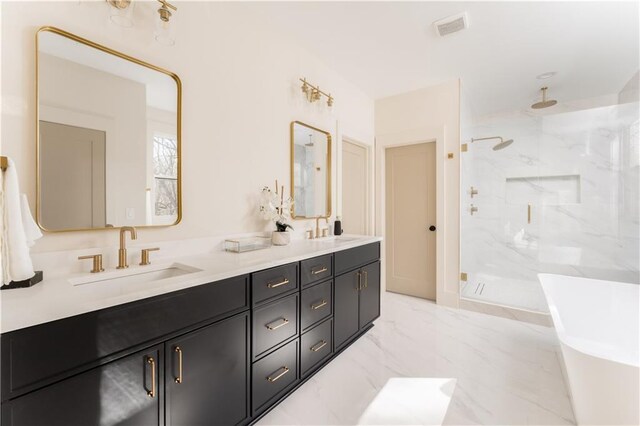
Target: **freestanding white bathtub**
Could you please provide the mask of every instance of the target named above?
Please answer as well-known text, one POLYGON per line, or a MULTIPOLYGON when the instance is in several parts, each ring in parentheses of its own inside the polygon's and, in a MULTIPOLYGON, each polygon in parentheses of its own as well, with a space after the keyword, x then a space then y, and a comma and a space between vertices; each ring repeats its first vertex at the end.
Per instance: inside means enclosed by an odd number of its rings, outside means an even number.
POLYGON ((640 424, 640 407, 639 298, 639 285, 549 274, 538 274, 560 343, 572 398, 573 409, 578 424, 592 424, 605 425, 640 424))

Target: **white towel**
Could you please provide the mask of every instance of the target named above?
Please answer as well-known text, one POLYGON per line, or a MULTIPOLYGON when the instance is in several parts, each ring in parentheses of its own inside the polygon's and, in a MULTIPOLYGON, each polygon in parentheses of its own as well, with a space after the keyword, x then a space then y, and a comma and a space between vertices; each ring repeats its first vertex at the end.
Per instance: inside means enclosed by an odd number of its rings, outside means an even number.
POLYGON ((23 214, 17 174, 15 165, 12 160, 8 158, 8 166, 2 179, 2 191, 0 195, 3 199, 0 205, 2 216, 2 243, 1 247, 2 267, 2 279, 4 284, 8 284, 12 281, 22 281, 33 277, 34 273, 32 262, 29 253, 29 248, 27 240, 27 235, 23 221, 23 214))
POLYGON ((29 206, 28 201, 26 194, 22 193, 21 196, 21 210, 22 220, 23 224, 28 247, 32 247, 35 243, 35 241, 42 237, 43 235, 40 229, 34 220, 29 206))

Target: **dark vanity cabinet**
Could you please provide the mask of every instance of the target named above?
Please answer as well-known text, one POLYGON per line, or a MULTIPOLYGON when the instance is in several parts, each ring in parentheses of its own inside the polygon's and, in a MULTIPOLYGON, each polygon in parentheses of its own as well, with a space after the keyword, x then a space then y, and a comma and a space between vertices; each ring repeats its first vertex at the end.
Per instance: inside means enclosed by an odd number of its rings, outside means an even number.
MULTIPOLYGON (((110 425, 160 425, 163 414, 162 393, 164 384, 161 373, 164 367, 162 346, 157 346, 138 352, 80 374, 3 404, 2 409, 2 425, 65 426, 110 425)), ((46 363, 46 353, 41 361, 46 363)))
POLYGON ((1 349, 2 426, 172 425, 242 425, 255 422, 369 328, 380 313, 379 242, 351 249, 109 308, 2 334, 1 349))
POLYGON ((335 350, 339 350, 349 344, 353 338, 368 327, 380 314, 380 275, 379 244, 371 244, 335 253, 336 268, 335 289, 335 311, 334 315, 335 325, 335 331, 334 344, 335 350))
POLYGON ((232 425, 240 423, 248 417, 247 393, 249 386, 249 373, 248 369, 249 353, 247 338, 250 326, 248 313, 243 313, 172 340, 165 343, 165 354, 166 424, 176 426, 191 426, 232 425))

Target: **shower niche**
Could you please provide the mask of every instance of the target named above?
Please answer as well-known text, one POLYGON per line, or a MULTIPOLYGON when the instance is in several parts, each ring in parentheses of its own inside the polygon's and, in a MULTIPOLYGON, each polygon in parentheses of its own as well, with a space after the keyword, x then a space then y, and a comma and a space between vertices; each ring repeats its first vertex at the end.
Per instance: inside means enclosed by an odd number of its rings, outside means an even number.
POLYGON ((539 205, 556 205, 579 204, 581 197, 581 190, 580 175, 562 175, 560 176, 542 176, 510 177, 506 178, 506 190, 505 199, 507 204, 526 204, 534 202, 539 205))

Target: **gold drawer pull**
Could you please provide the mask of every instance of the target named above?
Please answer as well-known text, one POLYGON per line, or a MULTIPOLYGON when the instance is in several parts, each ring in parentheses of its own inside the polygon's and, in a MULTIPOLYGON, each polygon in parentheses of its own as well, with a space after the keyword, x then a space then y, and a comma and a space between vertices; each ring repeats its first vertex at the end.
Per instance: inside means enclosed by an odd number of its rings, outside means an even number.
POLYGON ((285 318, 281 318, 271 323, 265 325, 266 328, 270 330, 276 330, 281 327, 282 327, 290 322, 285 318), (273 324, 279 321, 283 321, 277 325, 274 326, 273 324))
POLYGON ((316 310, 321 308, 327 305, 329 303, 325 300, 322 300, 320 303, 316 304, 312 304, 311 307, 312 310, 316 310))
POLYGON ((267 379, 270 382, 275 382, 278 380, 290 371, 290 370, 288 367, 284 366, 279 369, 283 371, 281 372, 274 377, 268 376, 267 379))
POLYGON ((314 275, 316 275, 327 271, 329 269, 326 266, 316 270, 314 269, 312 269, 311 273, 314 275))
POLYGON ((180 384, 183 382, 183 356, 181 348, 177 345, 174 350, 174 352, 178 354, 178 376, 174 379, 175 383, 180 384))
POLYGON ((365 280, 364 279, 365 283, 363 288, 367 288, 368 286, 368 273, 367 271, 363 271, 364 276, 365 280))
POLYGON ((322 340, 315 345, 310 348, 311 351, 316 352, 317 352, 327 345, 327 342, 324 340, 322 340))
POLYGON ((148 357, 146 362, 150 365, 151 369, 151 390, 147 390, 147 395, 152 398, 154 398, 156 394, 156 366, 155 361, 153 357, 148 357))
POLYGON ((267 286, 269 288, 276 288, 283 285, 289 284, 289 282, 290 282, 288 278, 283 278, 283 280, 279 282, 273 283, 268 283, 267 286))

